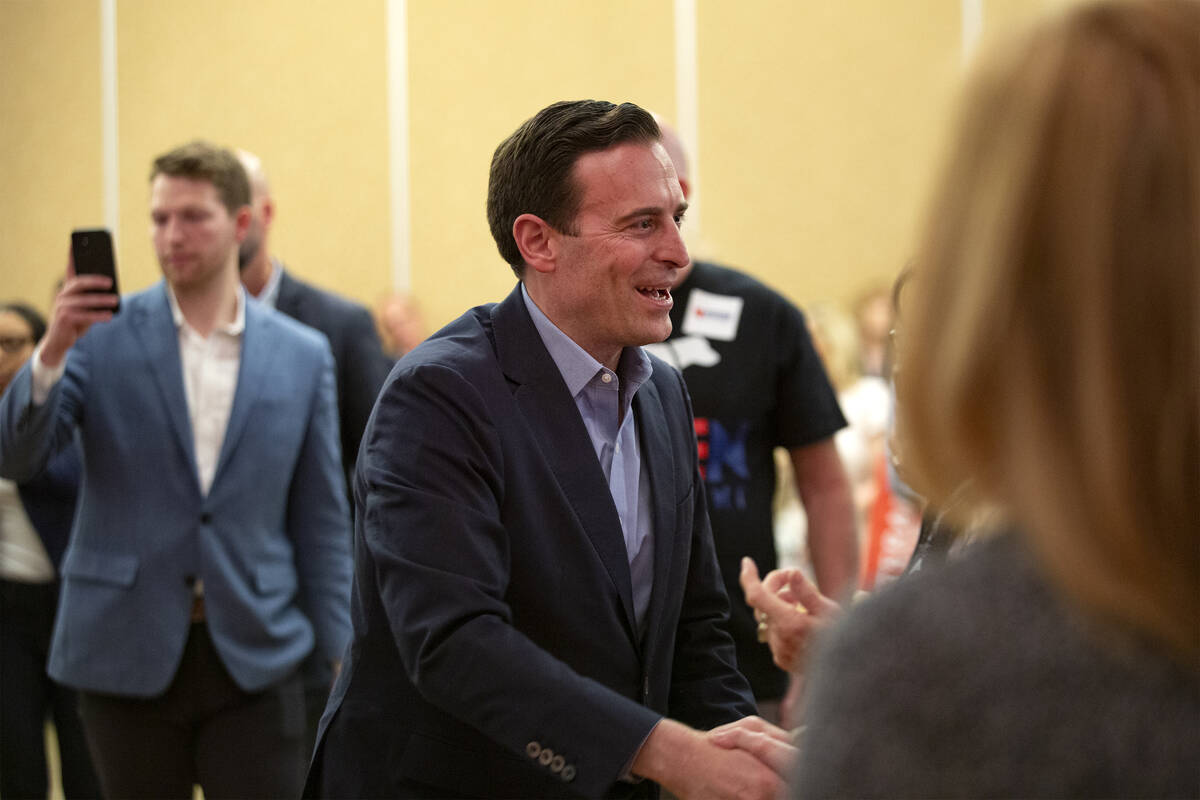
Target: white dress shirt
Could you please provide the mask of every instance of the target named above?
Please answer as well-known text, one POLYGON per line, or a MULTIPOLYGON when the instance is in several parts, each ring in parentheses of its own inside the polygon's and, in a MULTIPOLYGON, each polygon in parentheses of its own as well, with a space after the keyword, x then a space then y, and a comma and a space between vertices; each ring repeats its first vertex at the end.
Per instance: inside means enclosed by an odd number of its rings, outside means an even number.
MULTIPOLYGON (((167 294, 171 312, 178 334, 178 341, 187 407, 192 430, 197 475, 202 494, 207 495, 213 481, 231 410, 237 383, 242 337, 245 326, 245 294, 241 286, 237 290, 234 322, 217 326, 207 337, 200 335, 184 318, 173 292, 168 283, 167 294)), ((40 345, 33 355, 32 372, 32 399, 35 406, 44 403, 53 387, 65 372, 66 358, 54 369, 47 368, 40 360, 40 345)))
POLYGON ((192 430, 197 473, 202 493, 207 495, 213 481, 231 411, 236 389, 242 338, 245 326, 244 290, 239 286, 236 295, 236 309, 234 322, 216 326, 207 337, 202 336, 187 322, 178 306, 175 296, 168 285, 168 297, 179 338, 179 347, 186 399, 192 430))
POLYGON ((54 580, 55 570, 37 533, 28 517, 20 497, 17 484, 5 479, 0 479, 0 578, 23 583, 48 583, 54 580))

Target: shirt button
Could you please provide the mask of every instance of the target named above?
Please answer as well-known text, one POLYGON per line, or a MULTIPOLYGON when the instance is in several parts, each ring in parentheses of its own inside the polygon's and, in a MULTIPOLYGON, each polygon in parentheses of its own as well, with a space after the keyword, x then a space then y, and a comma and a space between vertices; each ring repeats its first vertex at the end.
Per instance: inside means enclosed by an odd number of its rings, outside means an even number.
POLYGON ((601 378, 602 382, 606 384, 611 383, 612 379, 612 375, 606 372, 601 374, 601 378))

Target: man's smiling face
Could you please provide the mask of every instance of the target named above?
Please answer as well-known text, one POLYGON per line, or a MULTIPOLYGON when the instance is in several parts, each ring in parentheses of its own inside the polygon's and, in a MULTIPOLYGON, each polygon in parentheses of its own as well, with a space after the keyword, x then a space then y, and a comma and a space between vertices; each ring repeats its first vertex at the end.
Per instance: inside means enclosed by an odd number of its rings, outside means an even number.
POLYGON ((579 157, 571 174, 582 199, 570 234, 561 234, 557 267, 548 287, 553 318, 558 327, 604 365, 614 368, 624 347, 663 341, 670 335, 671 286, 677 282, 679 271, 689 264, 689 256, 678 229, 686 204, 671 161, 661 144, 627 143, 579 157))

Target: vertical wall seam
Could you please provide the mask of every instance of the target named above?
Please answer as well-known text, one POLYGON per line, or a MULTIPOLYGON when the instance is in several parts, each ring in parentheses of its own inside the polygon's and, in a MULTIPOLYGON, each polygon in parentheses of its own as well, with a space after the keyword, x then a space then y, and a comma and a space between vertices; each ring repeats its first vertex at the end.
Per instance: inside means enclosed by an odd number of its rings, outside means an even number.
POLYGON ((690 239, 701 232, 701 163, 699 141, 698 77, 697 38, 697 11, 696 0, 675 0, 674 7, 676 117, 673 121, 690 159, 690 179, 691 193, 687 215, 687 228, 690 239))
POLYGON ((409 136, 410 131, 408 49, 407 0, 387 0, 388 113, 389 141, 392 286, 394 290, 408 292, 411 288, 411 242, 409 136))
POLYGON ((104 224, 112 233, 115 242, 119 242, 120 199, 117 76, 116 25, 116 0, 99 0, 100 26, 101 139, 102 193, 101 201, 104 224))
POLYGON ((961 60, 964 65, 968 63, 977 48, 984 26, 984 0, 960 0, 961 20, 961 60))

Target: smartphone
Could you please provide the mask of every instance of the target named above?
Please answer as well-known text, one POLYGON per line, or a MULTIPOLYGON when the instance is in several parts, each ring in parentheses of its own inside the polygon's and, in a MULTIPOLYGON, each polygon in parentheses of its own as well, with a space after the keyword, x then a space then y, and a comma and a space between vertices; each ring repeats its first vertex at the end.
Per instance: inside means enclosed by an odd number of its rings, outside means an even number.
POLYGON ((94 290, 118 294, 118 304, 112 310, 115 315, 119 310, 120 304, 112 237, 107 229, 78 229, 71 232, 71 249, 76 274, 93 274, 104 275, 110 278, 112 282, 111 290, 94 290))

